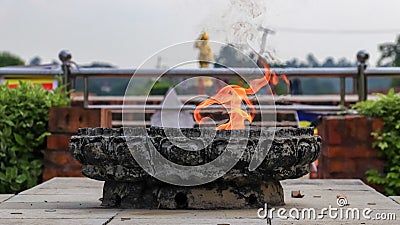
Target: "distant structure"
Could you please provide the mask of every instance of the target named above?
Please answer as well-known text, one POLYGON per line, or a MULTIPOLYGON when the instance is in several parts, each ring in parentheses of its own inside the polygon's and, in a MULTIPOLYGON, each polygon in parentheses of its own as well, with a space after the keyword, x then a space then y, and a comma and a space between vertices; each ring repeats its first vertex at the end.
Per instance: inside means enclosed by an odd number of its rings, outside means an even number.
MULTIPOLYGON (((14 88, 18 86, 20 81, 28 82, 36 84, 40 84, 44 89, 48 90, 52 90, 57 88, 58 86, 58 81, 57 77, 51 74, 47 74, 49 75, 21 75, 17 76, 13 75, 0 75, 0 84, 3 84, 7 82, 9 88, 14 88)), ((3 67, 1 68, 8 69, 17 69, 21 68, 34 70, 37 69, 50 69, 48 70, 60 68, 58 67, 60 66, 56 63, 50 63, 52 64, 32 65, 27 65, 11 66, 3 67)))
POLYGON ((260 26, 259 26, 258 30, 262 32, 263 32, 260 48, 260 53, 261 55, 265 53, 266 49, 267 38, 269 34, 275 34, 275 31, 271 30, 271 29, 260 26))

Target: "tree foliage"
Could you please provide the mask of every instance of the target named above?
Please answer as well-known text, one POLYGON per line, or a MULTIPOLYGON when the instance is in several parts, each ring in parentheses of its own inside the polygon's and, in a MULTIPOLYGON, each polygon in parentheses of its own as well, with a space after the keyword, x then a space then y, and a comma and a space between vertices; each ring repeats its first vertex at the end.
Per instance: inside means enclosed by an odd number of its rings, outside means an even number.
POLYGON ((312 53, 309 53, 306 57, 306 61, 302 61, 296 58, 287 61, 281 65, 273 65, 275 66, 282 67, 299 68, 303 68, 334 67, 352 67, 356 66, 356 63, 349 60, 345 58, 340 58, 340 59, 336 61, 333 57, 327 57, 323 62, 319 62, 316 58, 312 53))
POLYGON ((0 52, 0 67, 11 66, 24 65, 24 61, 19 57, 15 55, 8 52, 0 52))
POLYGON ((378 61, 378 66, 396 66, 396 67, 400 66, 400 37, 399 35, 395 43, 384 43, 378 46, 379 51, 381 52, 381 56, 379 60, 378 61))
MULTIPOLYGON (((397 38, 396 42, 392 43, 389 42, 381 44, 378 48, 381 53, 381 57, 378 61, 378 66, 390 66, 399 67, 400 65, 400 34, 397 38)), ((400 79, 396 78, 395 78, 393 79, 392 80, 392 87, 395 87, 400 86, 400 79)))
POLYGON ((38 56, 36 56, 30 60, 29 65, 36 66, 41 65, 42 61, 40 57, 38 56))
POLYGON ((215 59, 216 63, 214 67, 229 67, 233 68, 238 67, 255 67, 255 63, 256 62, 252 61, 253 56, 247 56, 242 54, 241 55, 239 50, 232 45, 225 45, 225 46, 221 48, 219 53, 217 57, 215 59))

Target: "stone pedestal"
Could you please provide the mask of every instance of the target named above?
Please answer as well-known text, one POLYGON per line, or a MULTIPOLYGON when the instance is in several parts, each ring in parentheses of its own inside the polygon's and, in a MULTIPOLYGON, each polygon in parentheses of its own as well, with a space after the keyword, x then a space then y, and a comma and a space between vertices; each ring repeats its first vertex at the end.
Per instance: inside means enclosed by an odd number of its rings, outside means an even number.
MULTIPOLYGON (((271 205, 284 205, 284 198, 280 180, 297 178, 309 173, 309 164, 318 158, 321 142, 319 136, 313 136, 313 128, 280 128, 272 131, 261 128, 252 127, 247 135, 242 131, 222 131, 191 129, 171 129, 168 137, 162 128, 120 128, 116 129, 102 128, 90 128, 80 129, 77 136, 71 137, 70 149, 75 158, 83 164, 82 173, 88 177, 105 181, 102 205, 110 207, 143 208, 158 208, 177 209, 182 208, 203 209, 226 208, 256 208, 263 207, 265 202, 271 205), (131 153, 129 146, 134 146, 135 150, 142 149, 147 150, 149 142, 153 144, 157 152, 170 161, 180 165, 193 166, 205 164, 213 161, 227 151, 240 150, 240 158, 233 167, 222 176, 214 181, 195 186, 181 185, 175 185, 163 182, 151 176, 140 166, 131 153), (178 134, 192 137, 194 141, 191 147, 200 151, 188 151, 176 146, 175 143, 183 143, 178 134), (249 170, 249 164, 254 157, 259 157, 259 151, 268 150, 255 170, 249 170), (211 143, 204 145, 201 138, 197 139, 202 132, 208 134, 214 134, 211 139, 211 143), (244 145, 234 145, 229 149, 225 147, 232 141, 236 143, 244 143, 244 145), (233 134, 237 135, 234 140, 228 139, 233 134)), ((188 174, 177 173, 173 176, 183 177, 188 174)))
POLYGON ((189 187, 182 187, 168 184, 152 179, 145 180, 147 181, 129 182, 106 181, 104 185, 102 206, 111 207, 118 206, 124 208, 150 208, 173 209, 203 209, 226 208, 234 209, 253 208, 263 207, 265 202, 271 205, 284 205, 283 189, 279 181, 274 180, 268 181, 261 181, 249 183, 225 182, 221 179, 204 185, 189 187))

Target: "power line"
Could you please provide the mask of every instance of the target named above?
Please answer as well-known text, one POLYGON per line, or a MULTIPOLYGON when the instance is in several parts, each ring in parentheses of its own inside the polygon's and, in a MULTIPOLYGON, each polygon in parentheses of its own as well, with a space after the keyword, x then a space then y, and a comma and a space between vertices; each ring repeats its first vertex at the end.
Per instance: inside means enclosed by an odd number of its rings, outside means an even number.
POLYGON ((283 32, 300 33, 321 34, 373 34, 394 33, 400 33, 400 29, 361 29, 357 30, 357 29, 352 30, 346 29, 316 29, 300 28, 280 27, 276 27, 273 29, 279 32, 283 32))

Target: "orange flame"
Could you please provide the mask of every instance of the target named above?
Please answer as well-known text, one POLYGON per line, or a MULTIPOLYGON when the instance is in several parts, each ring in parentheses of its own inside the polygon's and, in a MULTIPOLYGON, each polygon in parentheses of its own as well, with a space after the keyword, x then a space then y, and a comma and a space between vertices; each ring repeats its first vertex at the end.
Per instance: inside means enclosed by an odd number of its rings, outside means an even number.
MULTIPOLYGON (((265 75, 261 78, 250 81, 249 88, 244 88, 237 85, 230 85, 226 86, 217 92, 218 93, 211 98, 204 101, 198 105, 194 111, 194 117, 197 123, 202 124, 204 119, 209 118, 201 116, 200 111, 202 109, 215 104, 221 105, 230 110, 229 113, 229 120, 227 123, 217 126, 216 130, 237 130, 245 128, 245 120, 247 120, 251 123, 254 118, 256 110, 252 102, 249 100, 248 95, 253 95, 263 87, 267 85, 269 82, 274 85, 278 84, 278 79, 277 75, 273 72, 271 72, 270 67, 264 59, 260 57, 260 61, 265 69, 265 75), (244 102, 248 106, 249 112, 242 109, 242 104, 244 102)), ((289 81, 286 76, 282 73, 281 77, 286 83, 289 88, 289 81)))

